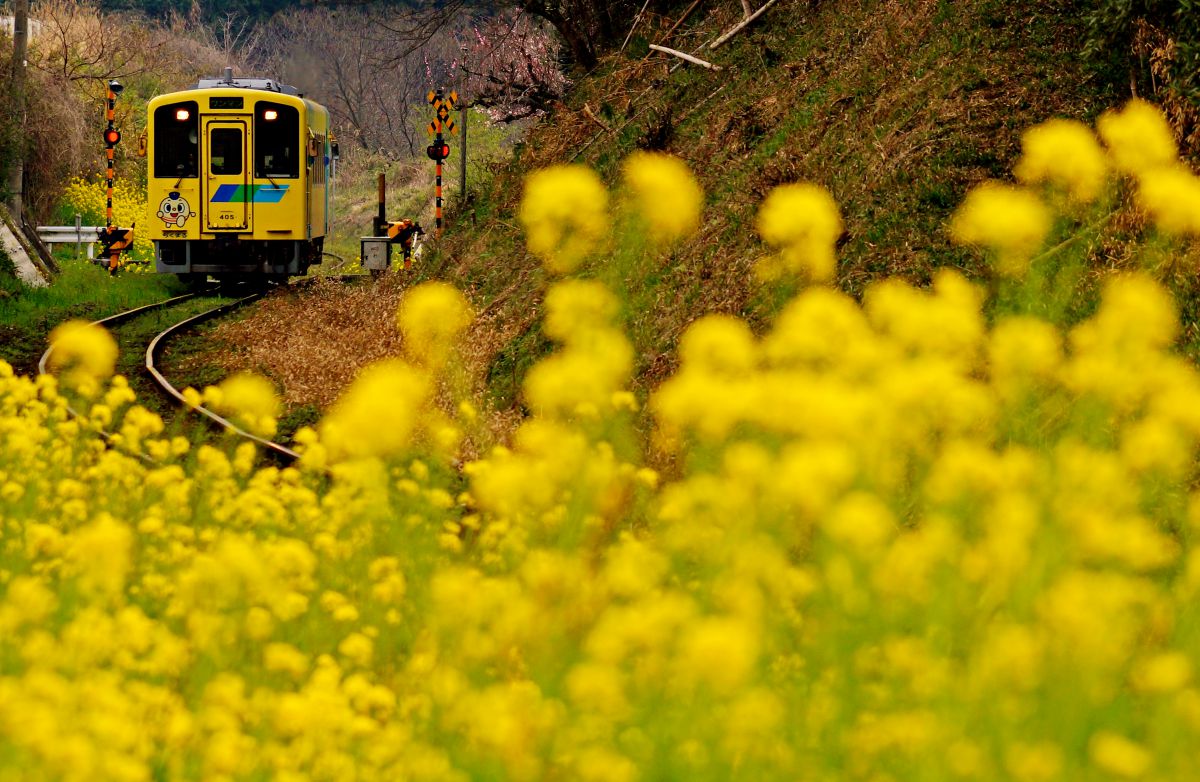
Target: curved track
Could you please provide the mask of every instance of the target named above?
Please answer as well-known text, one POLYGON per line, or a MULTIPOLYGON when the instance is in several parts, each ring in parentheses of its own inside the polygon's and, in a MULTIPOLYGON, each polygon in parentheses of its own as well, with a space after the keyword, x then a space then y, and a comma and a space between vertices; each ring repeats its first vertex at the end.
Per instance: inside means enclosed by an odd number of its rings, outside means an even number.
MULTIPOLYGON (((116 325, 152 311, 163 309, 216 291, 216 286, 200 291, 195 291, 165 300, 121 312, 92 322, 92 324, 108 327, 116 325)), ((47 368, 50 357, 54 349, 52 343, 43 354, 38 363, 38 375, 47 375, 47 368)))
MULTIPOLYGON (((215 292, 216 286, 199 291, 194 291, 168 299, 120 312, 92 322, 92 324, 109 327, 128 321, 150 312, 167 308, 215 292)), ((54 345, 50 344, 42 355, 38 363, 38 375, 47 375, 50 358, 54 350, 54 345)), ((66 408, 69 415, 77 419, 84 417, 69 403, 66 408)), ((112 436, 110 432, 100 429, 98 435, 107 442, 111 440, 112 436)), ((137 454, 141 460, 152 464, 157 462, 153 458, 143 453, 137 454)))
MULTIPOLYGON (((288 465, 298 459, 300 454, 289 448, 246 431, 227 419, 204 407, 190 404, 183 395, 160 371, 157 364, 166 343, 170 338, 199 324, 237 309, 261 298, 267 291, 259 290, 180 321, 157 334, 150 342, 145 353, 145 368, 160 390, 179 405, 204 417, 211 423, 238 436, 253 442, 277 459, 288 465)), ((218 288, 214 286, 202 291, 193 292, 122 312, 93 322, 97 325, 109 327, 125 322, 152 311, 164 309, 189 300, 217 292, 218 288)), ((38 366, 39 374, 46 374, 49 360, 54 348, 50 346, 41 357, 38 366)), ((347 282, 368 278, 364 273, 329 277, 342 282, 347 282)), ((306 284, 318 278, 307 277, 288 284, 298 286, 306 284)), ((68 406, 68 413, 79 418, 79 412, 68 406)), ((100 436, 106 440, 112 438, 110 433, 101 431, 100 436)), ((143 460, 153 462, 150 456, 141 454, 143 460)))
POLYGON ((148 372, 160 389, 180 405, 205 417, 218 426, 260 446, 268 453, 289 463, 299 458, 299 454, 289 448, 246 431, 227 419, 202 406, 190 404, 183 395, 157 368, 156 363, 167 340, 178 332, 182 332, 198 324, 239 308, 262 297, 265 292, 259 291, 176 323, 155 336, 147 348, 145 355, 145 366, 148 372))

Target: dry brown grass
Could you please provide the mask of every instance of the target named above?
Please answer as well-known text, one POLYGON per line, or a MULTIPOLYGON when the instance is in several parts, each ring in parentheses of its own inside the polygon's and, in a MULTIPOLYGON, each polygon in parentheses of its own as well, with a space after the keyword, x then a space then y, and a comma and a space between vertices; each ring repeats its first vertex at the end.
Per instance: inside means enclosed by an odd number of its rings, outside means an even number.
MULTIPOLYGON (((276 382, 288 411, 311 405, 325 411, 337 399, 363 367, 377 360, 403 355, 402 339, 396 325, 395 313, 411 278, 399 272, 385 275, 380 280, 349 283, 318 277, 309 285, 279 291, 255 305, 242 319, 220 322, 206 337, 205 351, 178 359, 173 371, 186 374, 200 367, 219 367, 225 375, 248 370, 265 376, 276 382)), ((482 412, 485 425, 482 442, 467 442, 466 455, 470 457, 490 442, 505 440, 521 418, 513 409, 492 410, 487 400, 484 377, 497 348, 513 337, 520 326, 502 318, 498 307, 488 307, 477 313, 477 319, 465 337, 458 358, 459 382, 482 412)), ((448 390, 442 389, 440 402, 447 411, 453 408, 448 390)), ((531 318, 536 312, 536 304, 528 308, 531 318)))
POLYGON ((212 348, 203 358, 229 371, 253 371, 269 377, 279 385, 286 405, 291 408, 312 404, 325 409, 351 381, 363 365, 382 358, 401 355, 401 339, 394 320, 402 287, 394 275, 375 282, 349 284, 320 278, 302 289, 277 291, 256 305, 245 318, 219 323, 210 334, 212 348))

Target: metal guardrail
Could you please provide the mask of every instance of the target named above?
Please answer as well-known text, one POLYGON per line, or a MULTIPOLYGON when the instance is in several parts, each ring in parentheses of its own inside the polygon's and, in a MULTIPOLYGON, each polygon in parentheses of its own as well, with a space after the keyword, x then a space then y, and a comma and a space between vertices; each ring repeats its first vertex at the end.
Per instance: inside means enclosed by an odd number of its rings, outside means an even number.
POLYGON ((98 234, 103 226, 85 226, 78 223, 76 225, 66 226, 36 226, 36 232, 41 241, 49 245, 76 243, 76 255, 80 256, 83 245, 87 245, 87 258, 93 257, 94 246, 98 241, 98 234))

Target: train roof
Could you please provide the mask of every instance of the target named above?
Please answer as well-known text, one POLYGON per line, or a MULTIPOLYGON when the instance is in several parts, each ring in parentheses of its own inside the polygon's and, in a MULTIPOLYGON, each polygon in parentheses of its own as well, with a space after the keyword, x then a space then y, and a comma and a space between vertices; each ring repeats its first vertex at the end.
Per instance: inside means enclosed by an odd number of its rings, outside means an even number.
POLYGON ((261 90, 300 97, 300 94, 296 88, 273 79, 252 77, 234 78, 232 72, 232 68, 226 68, 223 76, 205 79, 200 79, 196 85, 189 89, 211 89, 228 88, 261 90))

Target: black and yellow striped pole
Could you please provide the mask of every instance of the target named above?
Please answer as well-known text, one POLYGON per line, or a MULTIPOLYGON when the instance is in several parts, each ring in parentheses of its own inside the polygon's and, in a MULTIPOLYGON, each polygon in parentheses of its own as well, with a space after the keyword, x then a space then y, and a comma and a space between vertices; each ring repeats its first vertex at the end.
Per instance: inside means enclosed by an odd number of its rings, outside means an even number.
MULTIPOLYGON (((107 249, 111 243, 103 241, 112 234, 113 212, 113 193, 115 173, 114 162, 115 148, 121 137, 120 133, 115 127, 115 102, 117 97, 123 90, 123 86, 116 80, 107 82, 106 95, 106 127, 104 133, 106 160, 106 220, 105 229, 101 237, 102 243, 107 249)), ((110 273, 115 275, 118 264, 120 251, 110 249, 108 266, 110 273)))
POLYGON ((120 86, 118 82, 112 81, 107 84, 106 115, 107 124, 104 134, 106 149, 107 168, 106 175, 106 228, 112 228, 113 186, 115 174, 114 167, 114 160, 115 148, 120 139, 120 133, 115 127, 115 102, 120 86))
POLYGON ((453 92, 446 98, 442 87, 428 93, 427 98, 435 111, 435 119, 429 124, 429 133, 434 136, 434 141, 427 149, 427 155, 436 162, 435 197, 435 216, 436 236, 440 238, 443 230, 443 195, 442 191, 443 161, 449 156, 450 150, 443 137, 443 133, 454 133, 456 129, 454 121, 449 118, 450 110, 457 107, 457 94, 453 92))

